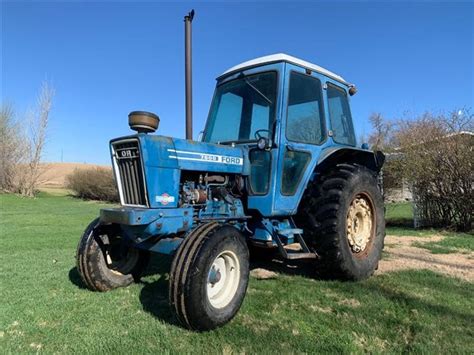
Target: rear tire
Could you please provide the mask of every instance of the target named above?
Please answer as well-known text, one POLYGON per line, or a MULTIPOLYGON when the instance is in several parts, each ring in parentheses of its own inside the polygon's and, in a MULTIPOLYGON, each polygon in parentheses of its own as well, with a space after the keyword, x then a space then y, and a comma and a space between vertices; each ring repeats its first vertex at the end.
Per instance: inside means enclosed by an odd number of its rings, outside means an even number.
POLYGON ((319 255, 317 271, 324 277, 351 280, 359 280, 364 279, 372 275, 378 266, 384 243, 385 231, 384 208, 382 196, 377 184, 376 173, 362 166, 347 164, 338 164, 334 169, 323 175, 308 186, 298 212, 297 221, 304 230, 304 235, 307 242, 319 255))
POLYGON ((134 280, 138 280, 148 263, 149 257, 149 252, 126 246, 119 233, 119 229, 112 225, 101 225, 99 219, 96 219, 87 227, 78 245, 76 258, 77 266, 81 279, 88 288, 94 291, 108 291, 120 287, 124 287, 130 285, 134 280))
POLYGON ((202 331, 210 330, 226 324, 233 318, 240 308, 246 292, 249 276, 249 254, 245 239, 239 231, 230 225, 220 225, 216 223, 207 223, 196 228, 187 236, 180 246, 173 260, 170 273, 169 297, 171 306, 180 322, 187 328, 202 331))

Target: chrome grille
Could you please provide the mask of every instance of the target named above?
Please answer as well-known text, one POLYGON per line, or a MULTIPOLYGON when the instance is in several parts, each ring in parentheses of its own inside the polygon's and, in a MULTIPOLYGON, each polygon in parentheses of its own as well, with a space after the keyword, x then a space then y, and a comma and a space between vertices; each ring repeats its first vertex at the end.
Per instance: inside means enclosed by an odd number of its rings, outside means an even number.
POLYGON ((137 140, 127 140, 113 143, 114 161, 114 166, 121 202, 124 205, 147 206, 146 187, 144 181, 144 177, 140 153, 139 145, 137 140))

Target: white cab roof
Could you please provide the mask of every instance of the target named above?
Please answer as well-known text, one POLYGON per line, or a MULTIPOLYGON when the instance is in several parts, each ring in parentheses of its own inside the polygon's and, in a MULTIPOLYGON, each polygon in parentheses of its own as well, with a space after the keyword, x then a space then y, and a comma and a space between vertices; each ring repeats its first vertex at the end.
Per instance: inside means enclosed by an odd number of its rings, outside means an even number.
POLYGON ((265 56, 257 58, 244 62, 232 67, 223 73, 221 76, 250 67, 257 66, 264 64, 268 64, 274 62, 279 62, 283 61, 298 65, 320 73, 343 83, 349 85, 342 77, 324 68, 317 65, 300 59, 283 53, 276 54, 265 56))

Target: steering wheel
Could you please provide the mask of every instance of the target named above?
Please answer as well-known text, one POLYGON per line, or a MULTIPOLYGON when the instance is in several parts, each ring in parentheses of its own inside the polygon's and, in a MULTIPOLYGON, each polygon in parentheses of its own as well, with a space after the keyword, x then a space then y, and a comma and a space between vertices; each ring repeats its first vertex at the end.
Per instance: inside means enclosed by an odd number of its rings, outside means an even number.
POLYGON ((256 131, 255 131, 254 135, 257 140, 261 138, 264 138, 269 139, 270 134, 270 130, 266 129, 260 129, 256 131), (267 133, 267 137, 263 137, 261 133, 262 133, 265 132, 267 133))

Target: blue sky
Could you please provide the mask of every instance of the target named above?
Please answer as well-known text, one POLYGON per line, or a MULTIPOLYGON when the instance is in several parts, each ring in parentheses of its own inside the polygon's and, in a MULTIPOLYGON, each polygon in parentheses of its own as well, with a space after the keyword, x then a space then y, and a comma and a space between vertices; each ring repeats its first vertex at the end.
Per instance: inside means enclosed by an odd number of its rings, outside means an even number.
POLYGON ((359 135, 371 132, 368 117, 371 112, 381 112, 389 118, 431 110, 436 112, 474 106, 474 6, 472 2, 310 2, 241 2, 237 3, 185 2, 164 3, 152 2, 1 2, 2 51, 1 100, 13 103, 19 117, 34 103, 41 82, 46 79, 53 83, 56 91, 44 161, 67 161, 109 164, 108 142, 110 138, 128 134, 127 114, 133 110, 148 110, 156 113, 161 117, 160 134, 184 138, 184 75, 183 16, 193 7, 196 11, 193 30, 194 136, 203 128, 215 85, 215 77, 233 65, 252 58, 273 53, 284 52, 315 63, 336 72, 357 85, 359 92, 352 100, 352 109, 359 135))

